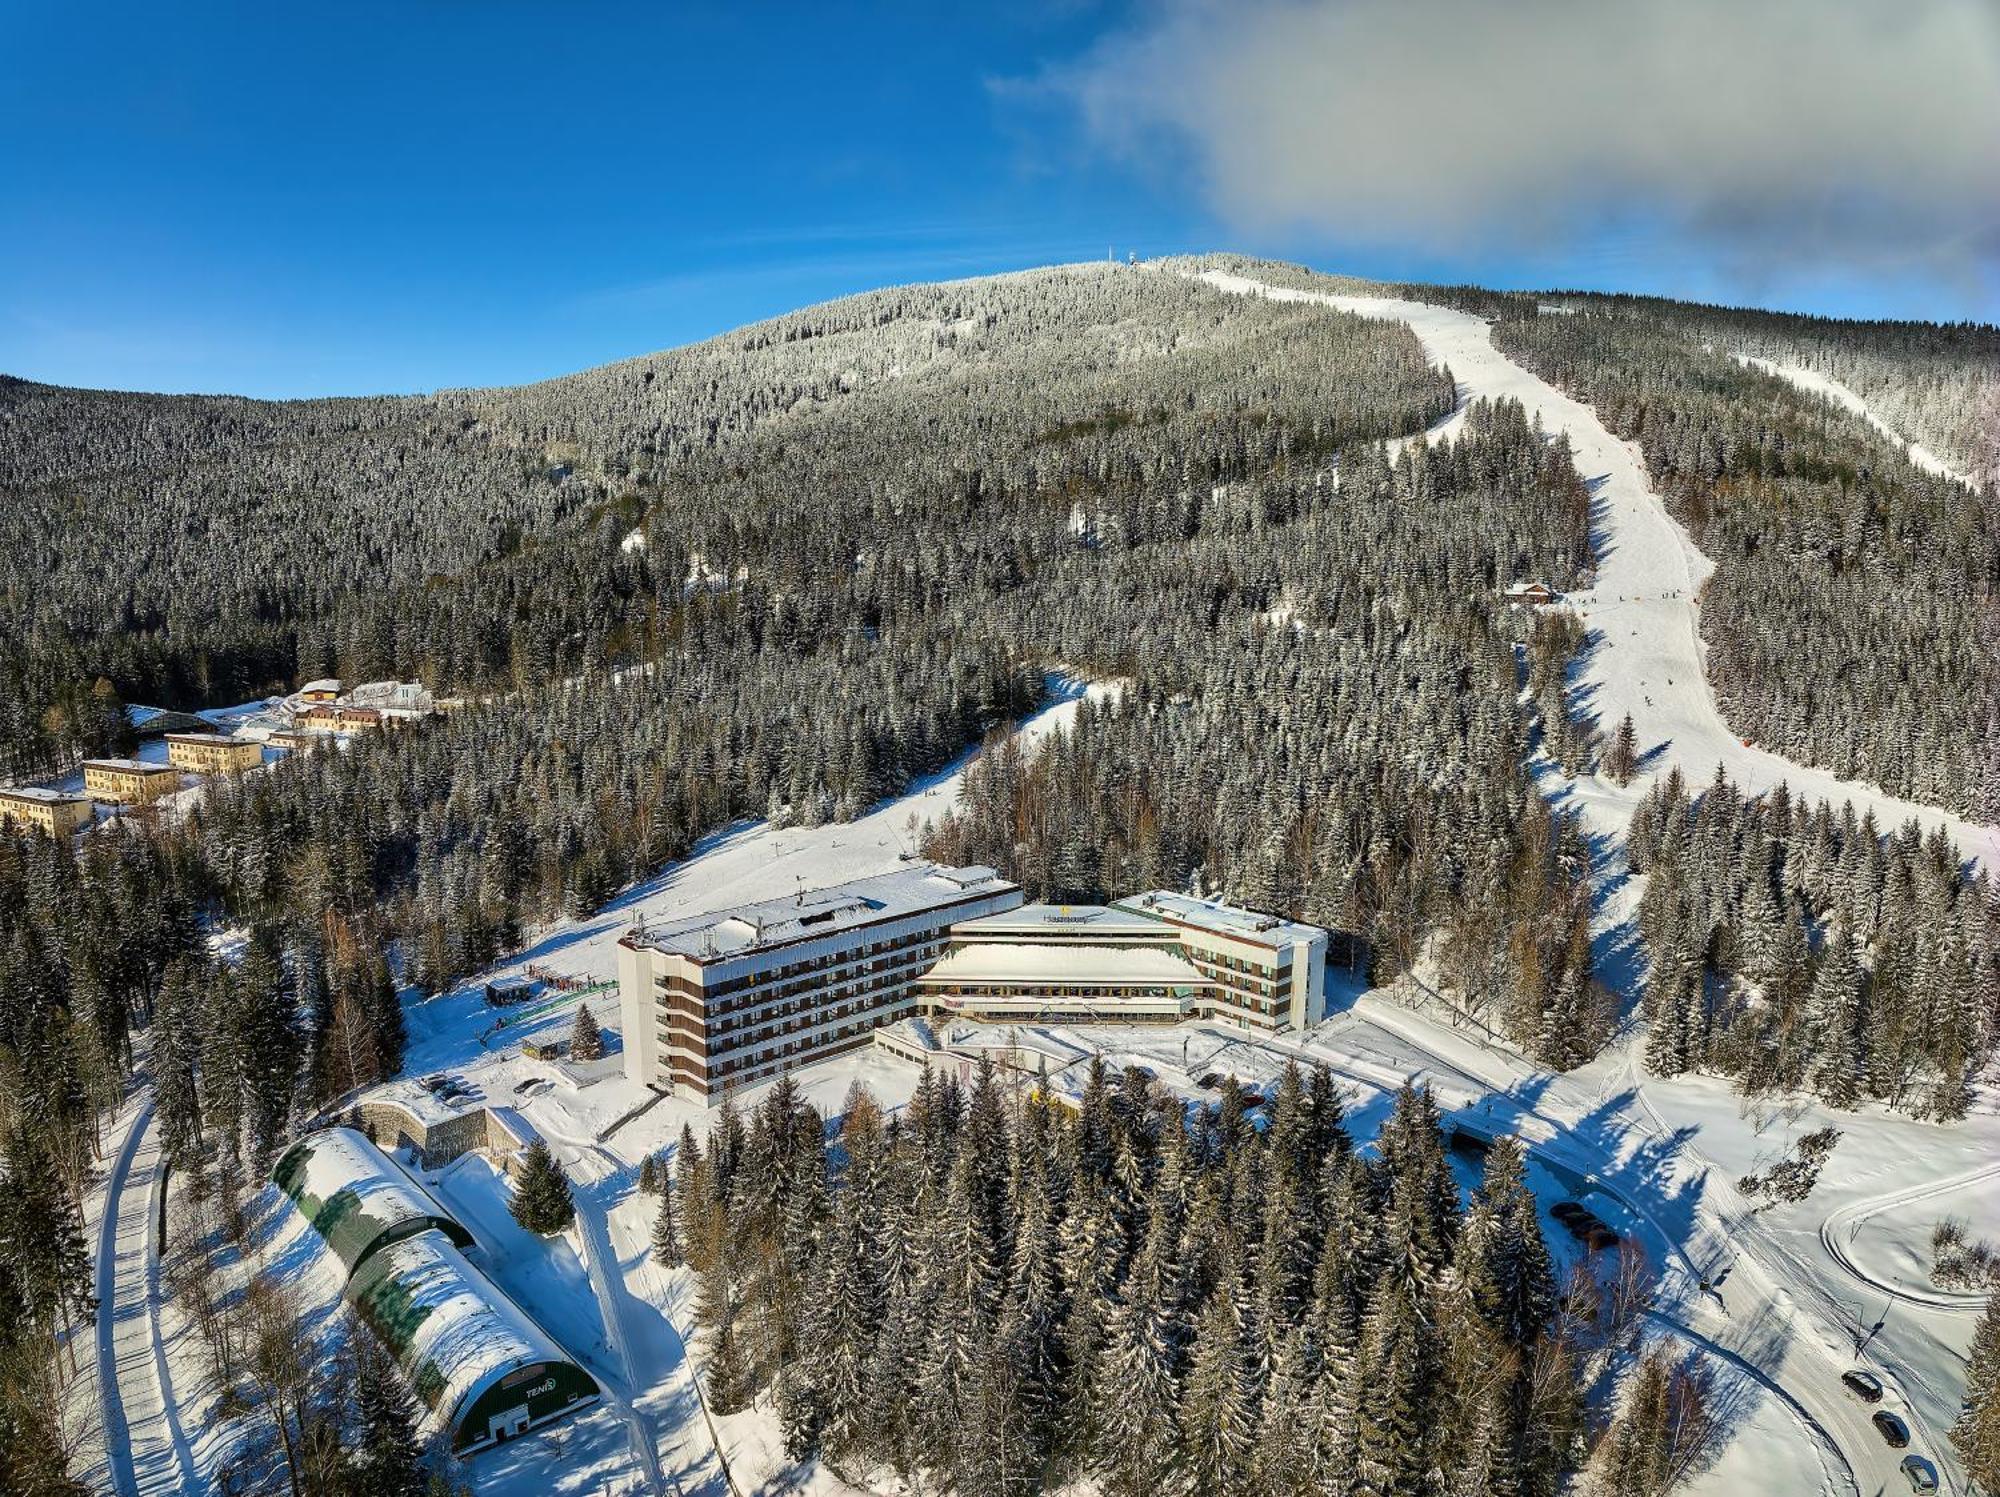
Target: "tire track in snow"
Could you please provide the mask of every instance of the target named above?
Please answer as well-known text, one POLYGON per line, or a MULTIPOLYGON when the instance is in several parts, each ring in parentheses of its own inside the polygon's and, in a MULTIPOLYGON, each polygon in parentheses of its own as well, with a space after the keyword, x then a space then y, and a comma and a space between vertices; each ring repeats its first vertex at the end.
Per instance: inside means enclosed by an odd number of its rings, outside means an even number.
POLYGON ((1848 1247, 1860 1226, 1877 1215, 2000 1176, 2000 1162, 1944 1179, 1848 1204, 1828 1214, 1819 1225, 1819 1239, 1831 1259, 1862 1286, 1897 1300, 1943 1312, 1976 1314, 1986 1305, 1988 1295, 1975 1291, 1957 1292, 1941 1289, 1913 1290, 1875 1275, 1853 1257, 1848 1247))

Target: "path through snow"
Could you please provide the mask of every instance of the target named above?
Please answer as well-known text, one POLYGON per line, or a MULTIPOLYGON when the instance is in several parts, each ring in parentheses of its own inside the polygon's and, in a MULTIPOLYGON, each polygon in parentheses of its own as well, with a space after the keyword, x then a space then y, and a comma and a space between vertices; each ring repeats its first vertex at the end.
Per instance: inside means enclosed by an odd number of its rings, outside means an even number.
MULTIPOLYGON (((1566 597, 1596 637, 1578 680, 1584 704, 1606 730, 1629 713, 1652 774, 1676 763, 1696 790, 1711 779, 1718 763, 1745 794, 1756 795, 1787 781, 1795 795, 1872 812, 1885 832, 1914 817, 1926 832, 1942 827, 1965 855, 2000 870, 2000 828, 1976 823, 1745 744, 1722 718, 1706 679, 1696 596, 1713 569, 1650 488, 1636 447, 1613 436, 1590 409, 1525 370, 1496 349, 1488 323, 1465 312, 1401 299, 1347 296, 1275 287, 1214 269, 1199 277, 1223 291, 1326 305, 1346 312, 1409 324, 1434 364, 1448 365, 1460 385, 1461 410, 1432 431, 1433 439, 1458 432, 1465 403, 1478 398, 1515 398, 1549 431, 1567 434, 1580 471, 1593 488, 1596 586, 1566 597)), ((1620 831, 1649 784, 1650 772, 1624 790, 1590 776, 1573 793, 1593 831, 1620 831)))
POLYGON ((95 1291, 99 1300, 97 1345, 103 1430, 111 1487, 123 1497, 188 1492, 200 1487, 196 1464, 172 1400, 172 1387, 159 1327, 159 1264, 155 1226, 165 1176, 149 1088, 141 1090, 131 1102, 128 1128, 110 1167, 98 1229, 95 1291))

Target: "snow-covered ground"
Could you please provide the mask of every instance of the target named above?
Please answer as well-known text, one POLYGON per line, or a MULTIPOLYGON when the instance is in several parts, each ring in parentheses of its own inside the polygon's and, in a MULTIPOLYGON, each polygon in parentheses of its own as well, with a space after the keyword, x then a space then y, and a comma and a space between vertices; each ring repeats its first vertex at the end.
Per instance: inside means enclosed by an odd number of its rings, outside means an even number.
POLYGON ((1907 439, 1895 430, 1852 389, 1830 376, 1792 364, 1783 364, 1741 353, 1731 355, 1745 365, 1780 378, 1809 393, 1820 396, 1862 418, 1906 454, 1913 465, 1935 475, 1950 478, 1969 487, 1975 487, 1969 475, 1955 469, 1922 444, 1907 439))
MULTIPOLYGON (((1940 1214, 1967 1216, 1975 1236, 2000 1236, 1990 1166, 2000 1155, 2000 1119, 1984 1096, 1966 1124, 1947 1130, 1884 1114, 1748 1108, 1715 1078, 1653 1079, 1635 1065, 1630 1033, 1579 1072, 1552 1076, 1404 993, 1363 992, 1345 985, 1327 1022, 1297 1043, 1258 1043, 1211 1028, 1062 1030, 1044 1036, 1052 1052, 1141 1064, 1192 1097, 1209 1069, 1269 1081, 1290 1057, 1327 1060, 1346 1085, 1356 1136, 1372 1137, 1394 1087, 1413 1074, 1431 1082, 1443 1105, 1479 1127, 1517 1130, 1534 1146, 1532 1181, 1544 1206, 1578 1197, 1642 1246, 1659 1274, 1658 1330, 1712 1361, 1729 1419, 1720 1456, 1688 1491, 1873 1493, 1901 1486, 1896 1460, 1837 1381, 1851 1364, 1875 1369, 1950 1491, 1963 1490, 1942 1435, 1955 1411, 1974 1317, 1970 1297, 1923 1293, 1931 1225, 1940 1214), (1846 1133, 1813 1200, 1753 1214, 1731 1181, 1768 1163, 1793 1137, 1829 1121, 1846 1133)), ((582 1067, 525 1058, 522 1041, 565 1033, 579 1002, 588 1002, 616 1048, 615 941, 632 926, 891 870, 915 851, 921 825, 955 805, 968 757, 852 824, 810 827, 744 823, 704 839, 692 856, 588 918, 553 923, 486 978, 532 969, 567 984, 516 1010, 488 1009, 476 983, 410 1007, 409 1073, 451 1071, 473 1097, 514 1106, 552 1142, 576 1185, 578 1225, 551 1242, 521 1234, 505 1210, 507 1183, 484 1159, 463 1159, 431 1178, 478 1238, 480 1262, 604 1383, 602 1406, 467 1463, 459 1474, 480 1493, 619 1492, 848 1491, 830 1472, 789 1472, 768 1414, 710 1418, 694 1384, 688 1275, 652 1265, 647 1250, 654 1200, 636 1191, 637 1165, 712 1114, 680 1098, 654 1103, 611 1062, 582 1067)), ((1598 583, 1574 601, 1598 635, 1583 681, 1602 720, 1631 712, 1654 774, 1674 761, 1699 785, 1719 761, 1750 792, 1788 779, 1796 792, 1947 828, 1967 853, 2000 863, 2000 834, 1745 747, 1720 720, 1702 675, 1695 595, 1710 568, 1647 488, 1637 456, 1581 407, 1503 358, 1478 318, 1415 303, 1270 291, 1411 323, 1432 359, 1451 365, 1464 397, 1513 396, 1570 440, 1597 494, 1598 583)), ((799 1073, 807 1100, 831 1115, 857 1080, 891 1108, 908 1100, 917 1068, 870 1046, 799 1073)), ((265 1193, 271 1234, 263 1256, 330 1317, 341 1286, 310 1235, 265 1193)), ((114 1313, 112 1366, 131 1453, 175 1447, 145 1395, 146 1356, 120 1352, 114 1313)), ((1619 833, 1647 782, 1626 789, 1537 767, 1546 793, 1580 806, 1594 831, 1619 833)), ((1030 746, 1072 717, 1087 688, 1058 680, 1054 702, 1018 729, 1030 746)), ((1598 933, 1615 942, 1634 897, 1629 886, 1602 901, 1598 933)), ((107 1308, 132 1298, 123 1280, 132 1257, 114 1242, 107 1308)), ((1558 1257, 1575 1254, 1566 1232, 1544 1221, 1558 1257)), ((1210 274, 1227 291, 1265 292, 1256 282, 1210 274)), ((116 1455, 94 1484, 123 1491, 116 1455)), ((1463 425, 1462 406, 1432 437, 1463 425)))
MULTIPOLYGON (((1633 1236, 1659 1271, 1660 1328, 1712 1361, 1730 1413, 1728 1441, 1691 1492, 1736 1492, 1755 1474, 1763 1490, 1871 1494, 1900 1479, 1893 1456, 1837 1381, 1856 1362, 1878 1370, 1915 1432, 1913 1450, 1937 1460, 1956 1491, 1942 1438, 1955 1407, 1974 1317, 1967 1310, 1899 1303, 1887 1317, 1869 1273, 1894 1273, 1894 1255, 1926 1251, 1934 1213, 1883 1206, 1923 1184, 1955 1183, 1980 1161, 2000 1158, 2000 1126, 1987 1099, 1964 1126, 1947 1130, 1876 1112, 1851 1115, 1746 1110, 1721 1080, 1697 1077, 1661 1083, 1634 1065, 1629 1039, 1575 1074, 1550 1075, 1402 994, 1363 993, 1336 973, 1332 1018, 1298 1044, 1260 1044, 1207 1026, 1051 1031, 1042 1041, 1057 1058, 1101 1049, 1193 1094, 1209 1069, 1269 1080, 1290 1056, 1327 1060, 1348 1085, 1356 1134, 1372 1136, 1394 1087, 1413 1074, 1431 1082, 1443 1105, 1485 1125, 1519 1130, 1536 1148, 1536 1185, 1545 1206, 1569 1193, 1633 1236), (1847 1131, 1818 1195, 1809 1203, 1753 1215, 1731 1182, 1824 1120, 1847 1131), (1854 1269, 1827 1245, 1841 1219, 1864 1223, 1854 1269), (1868 1231, 1892 1234, 1877 1252, 1868 1231)), ((654 1203, 635 1189, 638 1162, 712 1116, 698 1105, 670 1098, 600 1137, 646 1097, 612 1063, 580 1068, 524 1058, 521 1040, 565 1032, 579 998, 557 993, 509 1014, 505 1029, 474 986, 412 1006, 411 1072, 450 1070, 476 1095, 517 1106, 553 1143, 576 1181, 582 1220, 560 1249, 535 1248, 571 1268, 507 1269, 524 1301, 629 1399, 580 1421, 570 1440, 599 1476, 647 1486, 642 1451, 650 1442, 663 1480, 685 1491, 720 1491, 718 1454, 744 1491, 779 1479, 786 1468, 771 1420, 757 1411, 710 1421, 694 1393, 687 1349, 690 1285, 651 1264, 645 1251, 654 1203)), ((550 927, 503 971, 526 968, 606 985, 585 998, 616 1041, 613 945, 635 919, 670 917, 890 869, 912 848, 913 826, 955 804, 963 762, 854 823, 813 828, 740 825, 706 840, 693 856, 591 918, 550 927)), ((908 1100, 917 1068, 872 1046, 799 1073, 808 1100, 831 1114, 857 1079, 893 1108, 908 1100)), ((541 1460, 529 1444, 496 1465, 477 1457, 465 1472, 479 1491, 525 1491, 584 1458, 575 1447, 541 1460)), ((1021 727, 1030 744, 1072 715, 1083 689, 1062 682, 1057 702, 1021 727)), ((480 1239, 507 1240, 497 1197, 464 1206, 480 1239)), ((488 1167, 466 1163, 439 1183, 456 1205, 460 1185, 488 1167)), ((831 1473, 813 1472, 808 1490, 845 1491, 831 1473)), ((1628 897, 1606 901, 1605 924, 1627 918, 1628 897)), ((1567 1235, 1549 1223, 1551 1246, 1569 1252, 1567 1235)))
POLYGON ((1872 812, 1885 831, 1914 818, 1928 831, 1942 826, 1966 856, 2000 870, 2000 829, 1899 798, 1873 785, 1845 780, 1747 744, 1723 721, 1706 679, 1699 630, 1699 590, 1714 569, 1650 489, 1637 448, 1612 436, 1590 409, 1515 364, 1494 346, 1488 323, 1465 312, 1397 299, 1335 295, 1276 287, 1213 269, 1201 278, 1225 291, 1319 304, 1411 326, 1433 363, 1449 367, 1460 386, 1461 409, 1431 432, 1432 439, 1455 434, 1463 424, 1465 403, 1480 398, 1515 398, 1550 431, 1568 435, 1579 470, 1593 488, 1597 572, 1594 587, 1566 595, 1565 602, 1584 618, 1593 638, 1579 681, 1584 705, 1606 729, 1628 713, 1634 722, 1647 770, 1624 789, 1590 776, 1571 791, 1593 831, 1614 832, 1621 829, 1654 775, 1677 763, 1694 787, 1710 780, 1718 763, 1746 794, 1756 795, 1787 781, 1796 795, 1872 812))
MULTIPOLYGON (((1544 1206, 1577 1197, 1640 1244, 1659 1273, 1659 1330, 1713 1362, 1729 1431, 1716 1461, 1688 1491, 1717 1496, 1744 1490, 1870 1494, 1899 1479, 1892 1454, 1838 1387, 1839 1372, 1856 1362, 1878 1369, 1916 1433, 1913 1448, 1945 1467, 1942 1433, 1955 1407, 1974 1316, 1966 1309, 1896 1302, 1889 1314, 1869 1275, 1894 1275, 1899 1254, 1927 1252, 1930 1224, 1946 1207, 1985 1223, 1962 1199, 1969 1170, 2000 1156, 2000 1127, 1986 1098, 1969 1123, 1949 1131, 1879 1113, 1748 1112, 1719 1080, 1660 1082, 1639 1072, 1622 1046, 1572 1075, 1550 1075, 1399 993, 1368 992, 1336 973, 1331 1018, 1299 1042, 1259 1042, 1208 1026, 1052 1030, 1036 1041, 1073 1068, 1095 1047, 1117 1064, 1138 1063, 1193 1097, 1211 1069, 1269 1082, 1289 1058, 1326 1059, 1346 1086, 1355 1134, 1371 1138, 1404 1077, 1428 1080, 1444 1106, 1478 1127, 1517 1129, 1535 1148, 1531 1179, 1544 1206), (1754 1217, 1730 1182, 1824 1119, 1847 1131, 1818 1197, 1754 1217), (1849 1223, 1860 1274, 1826 1245, 1849 1223), (1947 1189, 1915 1211, 1893 1205, 1927 1182, 1947 1189)), ((655 1201, 636 1190, 638 1163, 713 1116, 691 1102, 668 1098, 613 1128, 649 1096, 620 1074, 614 992, 552 994, 509 1015, 501 1030, 474 985, 411 1007, 411 1073, 449 1070, 475 1096, 516 1106, 555 1147, 575 1183, 579 1224, 550 1242, 520 1233, 505 1210, 507 1185, 484 1159, 461 1159, 430 1178, 479 1239, 478 1260, 605 1384, 602 1406, 463 1465, 459 1474, 480 1493, 669 1491, 715 1497, 797 1481, 799 1490, 841 1495, 851 1490, 830 1472, 790 1472, 767 1411, 711 1419, 699 1401, 688 1345, 692 1289, 685 1272, 658 1269, 646 1252, 655 1201), (520 1041, 566 1030, 578 1001, 589 1001, 615 1046, 612 1061, 583 1067, 526 1059, 520 1041)), ((708 839, 694 855, 594 917, 546 929, 508 966, 608 984, 616 937, 637 918, 683 914, 897 867, 919 823, 956 803, 964 762, 854 823, 813 828, 743 825, 708 839)), ((338 1308, 340 1281, 313 1239, 267 1190, 264 1258, 308 1299, 321 1324, 338 1308)), ((807 1099, 830 1115, 858 1080, 892 1108, 905 1103, 919 1076, 914 1065, 871 1046, 799 1073, 807 1099)), ((1063 681, 1055 702, 1019 729, 1032 744, 1072 716, 1085 688, 1063 681)), ((144 1357, 118 1363, 127 1411, 142 1408, 144 1357)), ((1567 1234, 1545 1222, 1553 1251, 1574 1258, 1567 1234)), ((171 1440, 134 1432, 134 1450, 171 1440)))

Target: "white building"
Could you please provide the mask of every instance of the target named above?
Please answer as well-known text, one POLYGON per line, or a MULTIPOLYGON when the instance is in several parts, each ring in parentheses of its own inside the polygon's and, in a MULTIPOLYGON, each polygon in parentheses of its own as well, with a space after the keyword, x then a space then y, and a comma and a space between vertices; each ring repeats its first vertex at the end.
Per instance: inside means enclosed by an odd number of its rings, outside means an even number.
POLYGON ((987 867, 951 868, 921 861, 881 876, 632 930, 619 943, 620 1006, 627 1073, 637 1083, 707 1099, 869 1041, 875 1027, 915 1013, 914 981, 943 953, 948 926, 1019 906, 1022 891, 987 867))
POLYGON ((1328 934, 1323 929, 1210 901, 1158 891, 1127 898, 1109 906, 1030 906, 952 926, 950 950, 916 984, 926 1014, 974 1019, 1064 1022, 1216 1020, 1266 1032, 1307 1028, 1324 1018, 1324 969, 1328 934))

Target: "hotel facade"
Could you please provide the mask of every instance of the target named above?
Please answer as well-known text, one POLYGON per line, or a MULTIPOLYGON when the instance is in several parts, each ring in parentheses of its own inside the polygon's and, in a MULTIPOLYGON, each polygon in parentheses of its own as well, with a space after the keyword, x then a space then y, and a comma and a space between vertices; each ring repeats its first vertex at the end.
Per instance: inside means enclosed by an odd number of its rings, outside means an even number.
POLYGON ((916 863, 888 874, 630 931, 619 943, 620 1004, 627 1074, 642 1085, 707 1099, 870 1041, 875 1028, 916 1013, 915 980, 942 955, 950 925, 1019 906, 1023 891, 988 868, 916 863))
POLYGON ((920 1010, 927 1015, 993 1022, 1176 1022, 1197 1018, 1262 1032, 1305 1030, 1324 1019, 1324 972, 1328 933, 1321 928, 1185 895, 1156 890, 1106 905, 1030 906, 953 926, 947 952, 917 983, 920 1010))
POLYGON ((202 774, 231 774, 258 767, 262 762, 262 746, 257 740, 212 733, 168 733, 166 737, 170 764, 179 769, 202 774))
POLYGON ((83 767, 85 792, 91 799, 111 804, 146 805, 180 788, 180 771, 171 765, 127 759, 84 760, 83 767))
POLYGON ((53 837, 66 837, 90 823, 93 813, 91 802, 83 796, 38 787, 0 788, 0 824, 33 828, 53 837))
POLYGON ((641 1085, 707 1100, 865 1043, 882 1026, 919 1014, 1006 1023, 1179 1022, 1199 1018, 1261 1033, 1304 1029, 1324 1019, 1325 930, 1213 902, 1157 891, 1103 906, 1025 905, 1021 889, 986 867, 950 868, 921 862, 891 874, 633 930, 619 942, 620 1003, 626 1074, 641 1085))

